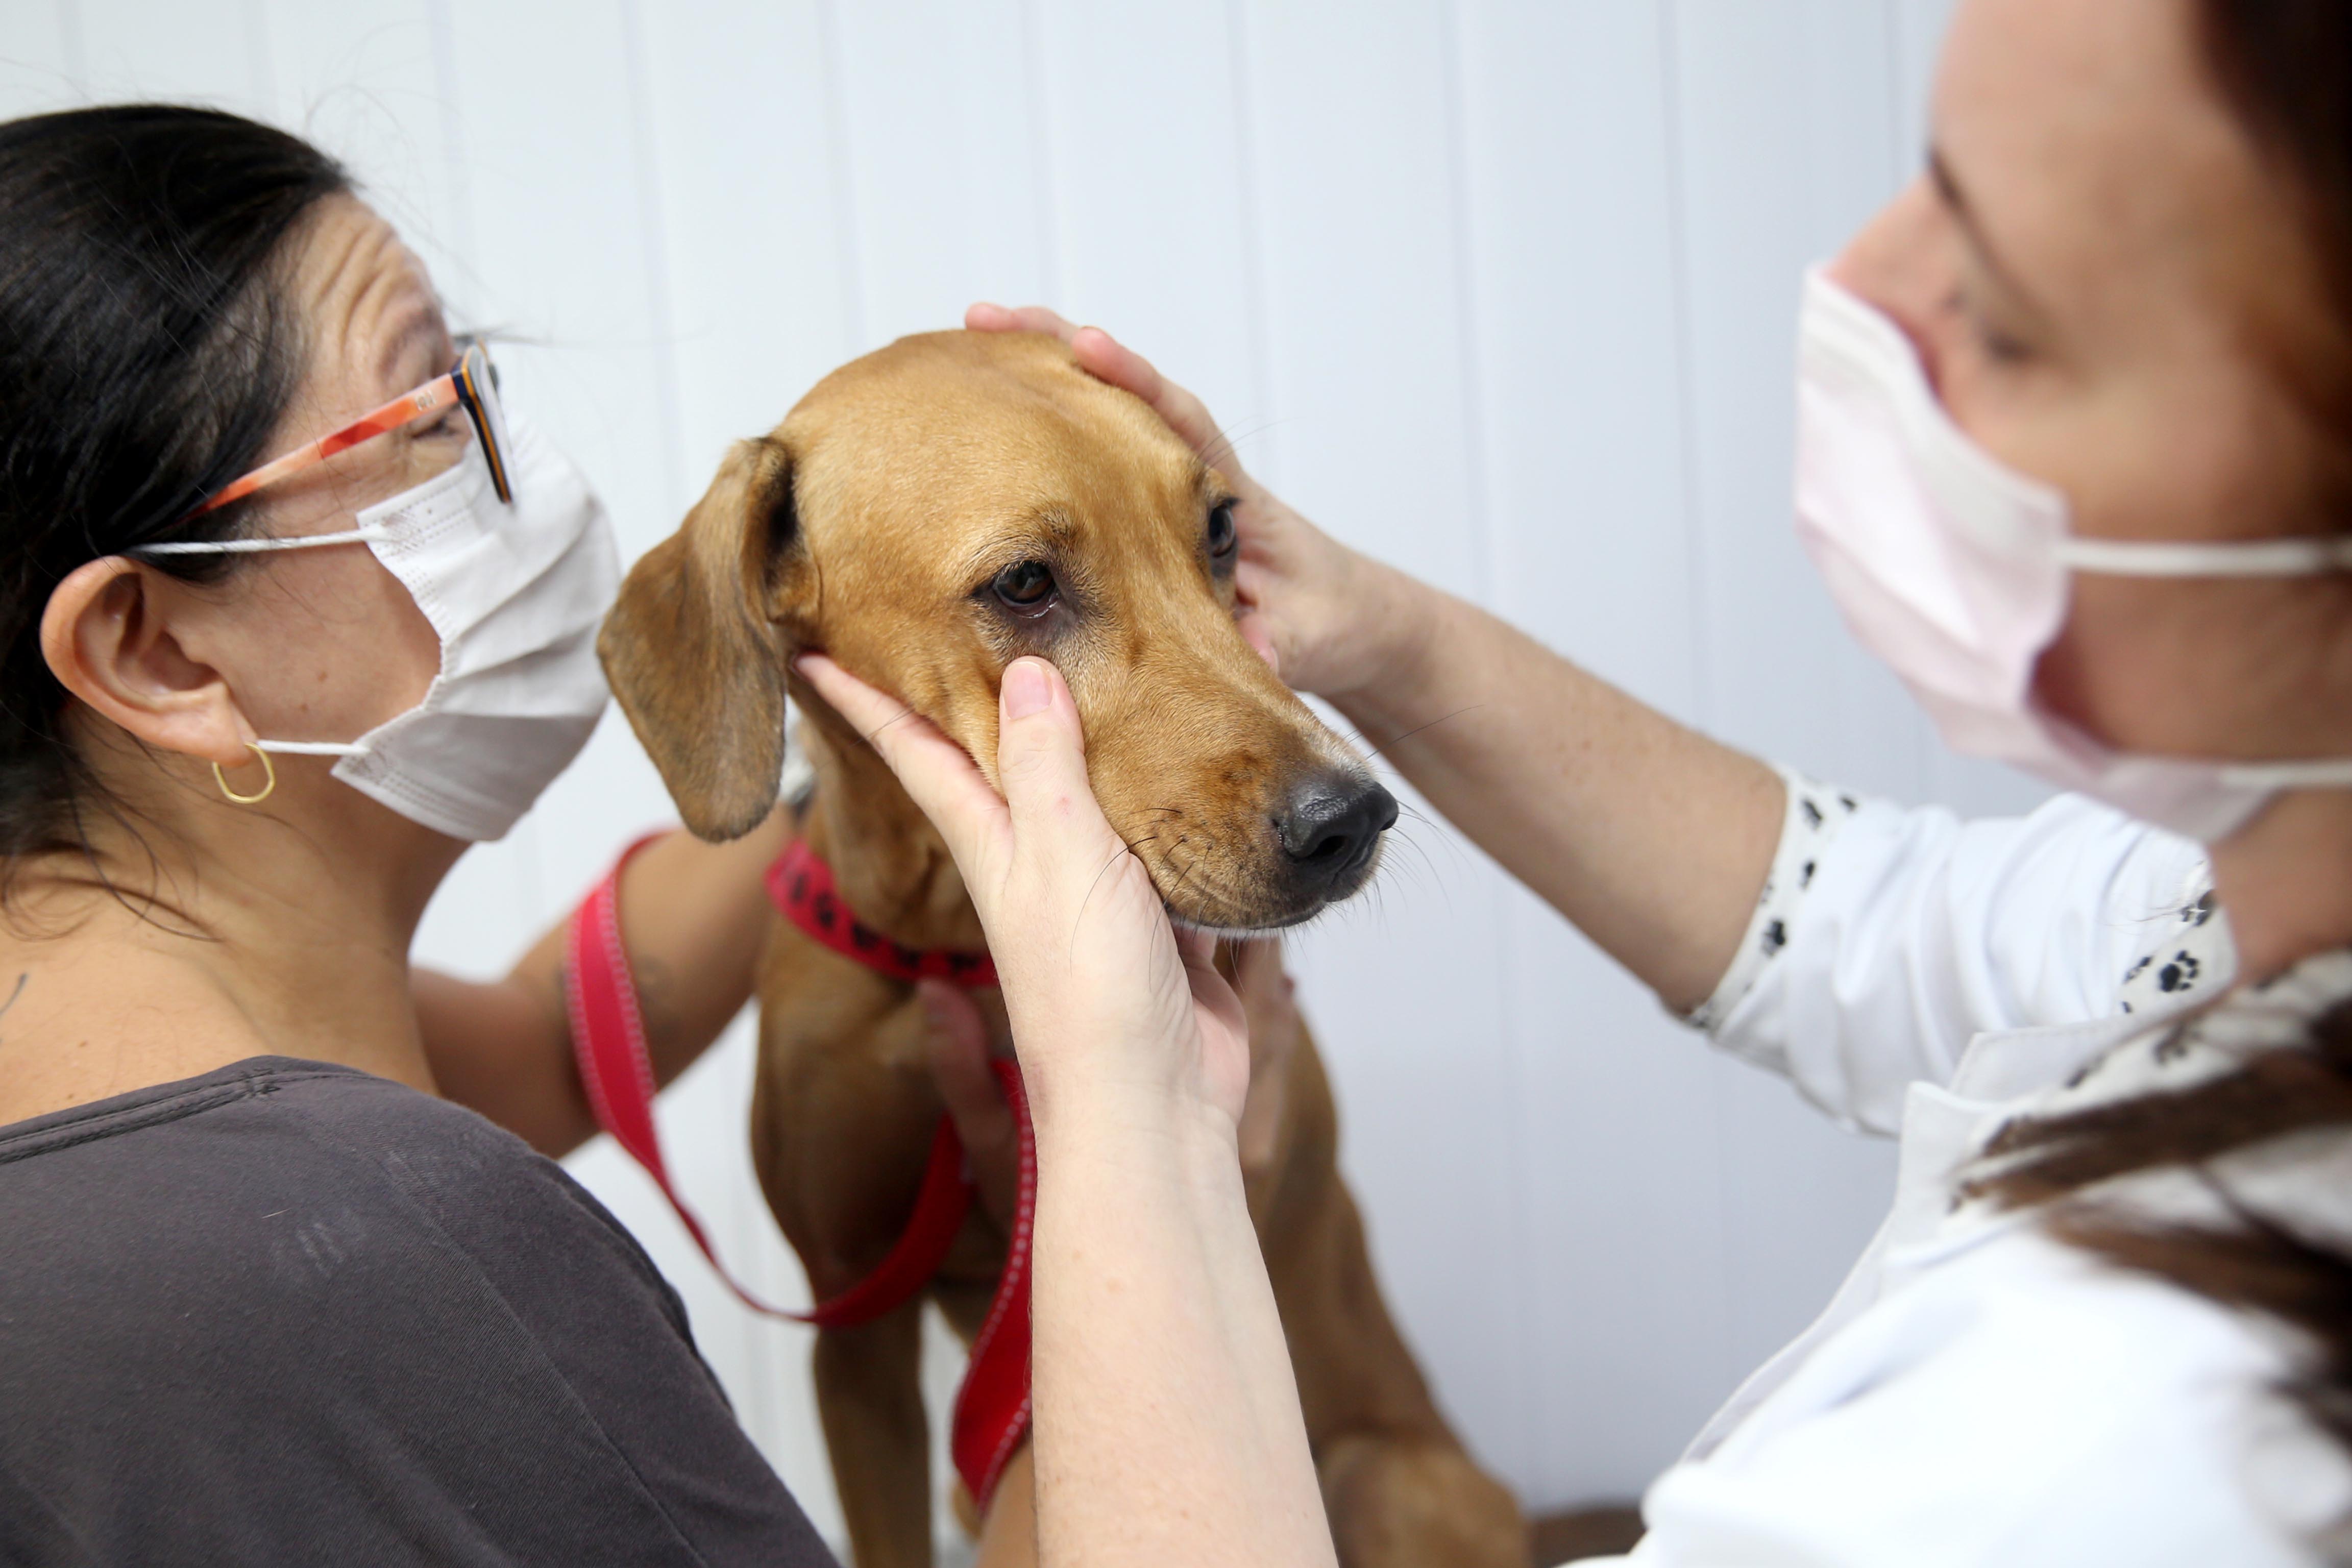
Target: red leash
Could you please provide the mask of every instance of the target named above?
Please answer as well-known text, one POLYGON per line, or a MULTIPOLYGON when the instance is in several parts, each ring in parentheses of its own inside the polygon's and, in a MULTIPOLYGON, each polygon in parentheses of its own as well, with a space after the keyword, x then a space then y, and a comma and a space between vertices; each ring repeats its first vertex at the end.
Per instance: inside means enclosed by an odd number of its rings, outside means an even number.
MULTIPOLYGON (((618 888, 623 868, 657 834, 634 842, 576 910, 567 942, 566 987, 576 1061, 595 1120, 651 1176, 719 1277, 748 1307, 767 1315, 831 1330, 871 1322, 914 1298, 935 1273, 968 1214, 974 1192, 952 1120, 942 1116, 909 1224, 881 1265, 856 1285, 804 1312, 777 1308, 745 1289, 720 1261, 700 1221, 683 1203, 667 1172, 652 1111, 655 1085, 638 999, 619 931, 618 888)), ((1027 1279, 1035 1186, 1034 1139, 1017 1066, 999 1060, 991 1064, 1015 1113, 1021 1169, 1008 1259, 956 1400, 950 1448, 960 1475, 982 1510, 1028 1425, 1030 1325, 1027 1279)), ((917 952, 888 941, 856 921, 838 897, 828 865, 796 839, 767 874, 770 893, 781 912, 818 942, 894 979, 939 978, 971 988, 996 984, 994 968, 984 954, 917 952)))
POLYGON ((989 1311, 972 1344, 965 1374, 957 1393, 950 1427, 950 1457, 980 1511, 984 1514, 1002 1472, 1028 1430, 1031 1414, 1031 1307, 1028 1274, 1032 1247, 1036 1177, 1034 1142, 1028 1106, 1018 1067, 1011 1061, 992 1060, 991 1064, 1014 1113, 1018 1132, 1018 1178, 1013 1222, 1006 1262, 989 1311))

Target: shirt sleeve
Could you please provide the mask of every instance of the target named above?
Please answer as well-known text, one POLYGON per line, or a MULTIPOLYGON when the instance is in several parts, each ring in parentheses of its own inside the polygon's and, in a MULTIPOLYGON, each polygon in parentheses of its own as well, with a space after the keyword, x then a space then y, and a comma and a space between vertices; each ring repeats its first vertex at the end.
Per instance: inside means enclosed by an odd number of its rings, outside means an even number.
POLYGON ((1784 824, 1772 862, 1739 946, 1711 995, 1685 1020, 1711 1034, 1754 987, 1767 964, 1786 947, 1795 918, 1829 849, 1846 821, 1860 810, 1860 801, 1853 794, 1820 784, 1784 767, 1779 769, 1785 789, 1784 824))
POLYGON ((2210 885, 2201 847, 2078 796, 2062 796, 2025 817, 1965 823, 1944 808, 1903 808, 1790 777, 1790 822, 1748 936, 1722 984, 1694 1019, 1732 1055, 1788 1077, 1804 1096, 1852 1128, 1891 1135, 1899 1130, 1904 1093, 1912 1082, 1948 1083, 1969 1042, 1981 1032, 2081 1022, 2116 1014, 2125 973, 2210 885))

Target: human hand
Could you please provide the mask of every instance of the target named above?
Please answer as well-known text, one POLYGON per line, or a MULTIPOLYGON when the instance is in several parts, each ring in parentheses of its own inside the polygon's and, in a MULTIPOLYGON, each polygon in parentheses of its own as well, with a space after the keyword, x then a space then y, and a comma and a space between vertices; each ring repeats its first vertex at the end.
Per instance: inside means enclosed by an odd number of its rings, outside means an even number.
POLYGON ((1069 344, 1081 369, 1143 401, 1234 488, 1240 550, 1236 578, 1242 627, 1293 687, 1336 700, 1383 680, 1415 586, 1411 580, 1335 541, 1252 479, 1202 401, 1098 327, 1076 327, 1049 309, 976 303, 968 309, 964 324, 973 331, 1028 331, 1051 333, 1069 344))
POLYGON ((1228 1142, 1235 1138, 1250 1073, 1242 1003, 1214 967, 1213 938, 1173 929, 1150 874, 1102 816, 1087 782, 1080 722, 1066 682, 1045 660, 1026 657, 1007 667, 1001 685, 996 794, 966 752, 898 700, 865 685, 821 654, 801 658, 798 670, 874 747, 944 837, 979 914, 1001 979, 1032 1111, 1041 1130, 1068 1104, 1149 1121, 1171 1112, 1204 1112, 1228 1142))
POLYGON ((934 1082, 964 1149, 966 1165, 986 1211, 1008 1234, 1014 1224, 1019 1169, 1018 1133, 1014 1115, 990 1065, 987 1032, 982 1017, 968 993, 946 982, 924 979, 916 985, 927 1018, 926 1046, 934 1082))
MULTIPOLYGON (((1018 1179, 1018 1134, 1014 1117, 992 1070, 986 1025, 968 992, 944 982, 925 980, 916 986, 927 1016, 927 1049, 935 1084, 957 1131, 983 1206, 1001 1226, 1009 1229, 1013 1221, 1018 1179)), ((1272 1176, 1282 1153, 1290 1068, 1305 1030, 1277 938, 1228 942, 1219 955, 1219 971, 1227 974, 1243 1008, 1250 1053, 1250 1079, 1238 1130, 1239 1160, 1244 1175, 1254 1184, 1272 1176)))

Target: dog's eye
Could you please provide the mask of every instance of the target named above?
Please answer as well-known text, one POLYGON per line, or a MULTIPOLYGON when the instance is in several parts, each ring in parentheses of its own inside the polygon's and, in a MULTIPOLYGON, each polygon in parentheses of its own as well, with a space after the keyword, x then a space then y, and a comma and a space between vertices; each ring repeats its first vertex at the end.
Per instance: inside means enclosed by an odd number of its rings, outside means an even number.
POLYGON ((1217 504, 1210 513, 1207 530, 1207 546, 1213 557, 1221 560, 1232 554, 1238 543, 1238 535, 1234 519, 1234 501, 1227 500, 1217 504))
POLYGON ((1006 567, 994 579, 993 591, 1004 604, 1017 609, 1035 609, 1044 604, 1054 592, 1055 584, 1052 571, 1043 562, 1029 560, 1006 567))

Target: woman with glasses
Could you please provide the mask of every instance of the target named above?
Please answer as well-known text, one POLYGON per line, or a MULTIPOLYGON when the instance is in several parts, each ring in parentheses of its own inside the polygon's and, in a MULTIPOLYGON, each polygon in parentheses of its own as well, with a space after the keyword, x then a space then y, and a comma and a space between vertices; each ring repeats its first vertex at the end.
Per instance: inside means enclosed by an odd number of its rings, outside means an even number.
MULTIPOLYGON (((630 1237, 549 1160, 594 1131, 571 1061, 552 936, 497 985, 411 973, 407 950, 426 900, 468 842, 501 836, 583 743, 605 700, 592 642, 617 573, 604 513, 564 458, 502 408, 488 353, 453 342, 425 270, 331 161, 295 138, 219 112, 131 105, 0 124, 0 1561, 822 1563, 830 1556, 738 1425, 694 1345, 678 1300, 630 1237)), ((720 848, 673 837, 631 864, 628 910, 657 1075, 674 1076, 749 994, 773 830, 720 848)))

